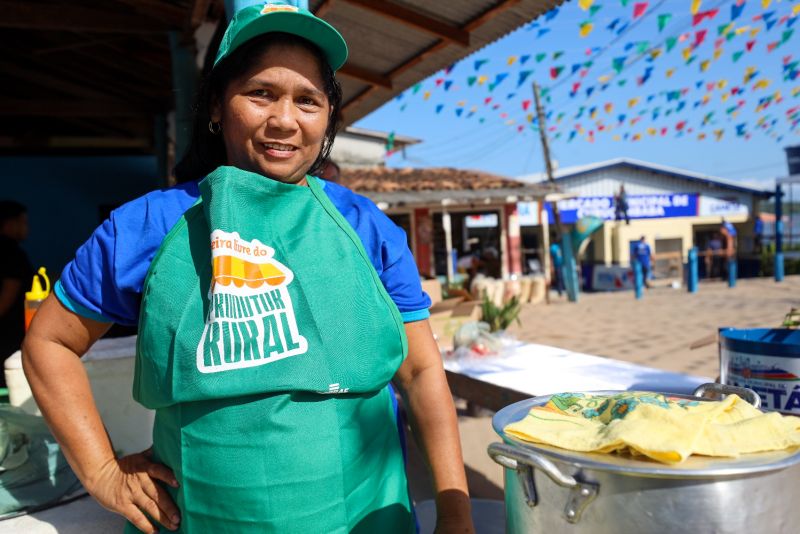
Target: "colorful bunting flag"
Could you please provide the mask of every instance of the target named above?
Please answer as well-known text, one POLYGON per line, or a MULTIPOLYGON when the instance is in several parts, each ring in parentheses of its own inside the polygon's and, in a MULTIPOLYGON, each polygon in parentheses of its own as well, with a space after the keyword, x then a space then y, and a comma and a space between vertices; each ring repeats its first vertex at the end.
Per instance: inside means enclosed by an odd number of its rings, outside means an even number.
POLYGON ((707 11, 699 12, 693 15, 692 20, 692 25, 696 26, 702 22, 707 19, 712 20, 718 13, 720 8, 715 8, 707 11))
POLYGON ((474 70, 477 71, 484 65, 490 61, 487 59, 479 59, 474 62, 474 70))
POLYGON ((703 29, 696 32, 695 33, 695 38, 694 42, 692 46, 695 48, 699 46, 703 43, 705 38, 707 34, 707 29, 703 29))
POLYGON ((693 15, 697 14, 700 8, 702 1, 703 0, 692 0, 690 11, 693 15))
POLYGON ((579 6, 583 11, 587 11, 591 7, 594 2, 594 0, 578 0, 578 4, 579 6))
POLYGON ((672 18, 672 14, 668 13, 664 13, 659 15, 657 20, 658 24, 658 28, 659 32, 663 31, 663 30, 672 18))
POLYGON ((581 38, 585 38, 591 33, 594 28, 594 24, 589 21, 585 21, 580 23, 580 27, 579 34, 581 38))
POLYGON ((675 37, 670 37, 666 39, 666 50, 668 54, 673 48, 674 48, 678 41, 679 40, 675 37))
POLYGON ((740 2, 736 1, 731 7, 731 21, 737 20, 741 14, 745 6, 745 2, 740 2))
POLYGON ((625 63, 626 59, 626 56, 618 57, 612 60, 612 65, 614 69, 617 73, 618 74, 623 70, 625 63))
POLYGON ((649 2, 638 2, 634 4, 633 13, 633 18, 634 20, 644 15, 648 7, 649 2))
POLYGON ((564 67, 562 66, 555 66, 550 68, 550 75, 551 79, 555 79, 559 76, 562 71, 564 67))
POLYGON ((518 89, 533 72, 532 70, 526 70, 520 72, 517 84, 518 89))

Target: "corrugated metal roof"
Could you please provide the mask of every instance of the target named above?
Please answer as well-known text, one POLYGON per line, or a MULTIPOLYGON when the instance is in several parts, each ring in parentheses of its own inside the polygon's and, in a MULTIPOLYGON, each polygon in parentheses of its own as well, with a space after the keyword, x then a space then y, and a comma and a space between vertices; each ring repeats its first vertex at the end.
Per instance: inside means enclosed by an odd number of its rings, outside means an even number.
POLYGON ((376 109, 407 88, 436 72, 486 46, 563 2, 563 0, 454 0, 435 2, 427 0, 408 0, 392 2, 371 2, 373 7, 365 7, 363 0, 312 0, 309 7, 337 28, 345 38, 351 52, 348 64, 340 71, 339 78, 343 81, 345 122, 350 124, 376 109), (469 46, 464 46, 432 32, 421 29, 412 22, 395 20, 390 15, 376 14, 374 6, 397 6, 446 25, 455 31, 469 33, 469 46), (357 80, 364 71, 392 88, 357 80))
MULTIPOLYGON (((688 170, 639 160, 631 158, 622 157, 589 164, 558 169, 554 171, 555 180, 559 182, 580 176, 615 167, 626 167, 649 171, 701 184, 755 195, 764 198, 771 196, 773 192, 743 186, 733 181, 688 170)), ((548 179, 545 173, 537 173, 518 177, 519 180, 535 183, 548 179)))

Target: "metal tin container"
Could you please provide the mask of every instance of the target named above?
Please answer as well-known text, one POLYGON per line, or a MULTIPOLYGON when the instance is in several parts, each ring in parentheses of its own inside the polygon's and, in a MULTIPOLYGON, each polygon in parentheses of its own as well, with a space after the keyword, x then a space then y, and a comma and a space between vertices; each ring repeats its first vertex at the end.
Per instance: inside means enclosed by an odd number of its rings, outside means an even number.
MULTIPOLYGON (((505 442, 491 444, 488 452, 495 461, 504 467, 507 530, 510 534, 538 532, 609 534, 662 534, 674 532, 731 533, 767 532, 772 533, 797 533, 800 523, 800 451, 794 450, 744 455, 737 459, 693 457, 678 465, 670 465, 619 455, 575 452, 547 445, 527 443, 505 433, 503 429, 510 423, 522 420, 532 407, 546 404, 551 396, 543 396, 512 404, 495 414, 492 426, 505 442)), ((720 391, 719 385, 698 387, 720 391)), ((692 395, 671 395, 672 397, 695 399, 692 395)), ((615 394, 619 391, 603 391, 592 394, 615 394)))
POLYGON ((794 415, 800 415, 800 330, 759 328, 751 329, 722 328, 719 332, 721 381, 726 384, 753 389, 760 395, 764 408, 794 415))

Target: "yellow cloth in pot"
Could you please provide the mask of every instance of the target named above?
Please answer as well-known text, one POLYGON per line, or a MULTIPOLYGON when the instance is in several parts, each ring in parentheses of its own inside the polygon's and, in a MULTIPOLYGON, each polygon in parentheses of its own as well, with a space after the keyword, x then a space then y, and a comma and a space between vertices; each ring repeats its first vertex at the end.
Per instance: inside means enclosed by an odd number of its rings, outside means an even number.
POLYGON ((654 393, 625 392, 613 395, 595 395, 576 393, 553 395, 545 405, 532 408, 524 419, 506 426, 505 432, 526 441, 542 443, 580 452, 626 452, 635 456, 642 455, 664 463, 680 463, 693 454, 712 456, 733 457, 746 453, 780 450, 800 445, 800 418, 771 413, 763 413, 736 395, 731 395, 722 401, 700 401, 671 397, 654 393))

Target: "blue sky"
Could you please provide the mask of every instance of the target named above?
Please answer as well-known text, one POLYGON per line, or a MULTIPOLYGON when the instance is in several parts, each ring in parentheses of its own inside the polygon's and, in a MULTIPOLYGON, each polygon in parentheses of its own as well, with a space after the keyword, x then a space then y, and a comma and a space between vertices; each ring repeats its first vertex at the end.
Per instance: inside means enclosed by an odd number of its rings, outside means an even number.
POLYGON ((536 81, 546 92, 547 127, 554 159, 561 168, 623 156, 679 167, 770 188, 775 176, 786 175, 785 146, 800 144, 800 78, 797 74, 800 52, 799 2, 783 0, 701 0, 698 13, 710 15, 694 26, 690 0, 583 0, 584 11, 577 0, 566 2, 552 18, 541 17, 457 63, 448 73, 442 70, 358 122, 358 126, 417 137, 425 142, 408 149, 405 160, 400 153, 387 158, 390 166, 446 166, 480 169, 510 177, 544 171, 539 135, 527 114, 533 113, 531 81, 536 81), (589 21, 593 29, 585 38, 579 35, 580 25, 589 21), (646 4, 644 15, 634 18, 635 4, 646 4), (552 68, 563 68, 554 79, 552 68))

